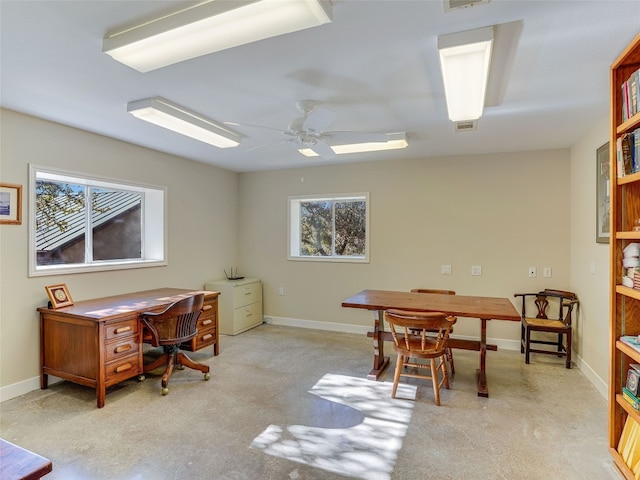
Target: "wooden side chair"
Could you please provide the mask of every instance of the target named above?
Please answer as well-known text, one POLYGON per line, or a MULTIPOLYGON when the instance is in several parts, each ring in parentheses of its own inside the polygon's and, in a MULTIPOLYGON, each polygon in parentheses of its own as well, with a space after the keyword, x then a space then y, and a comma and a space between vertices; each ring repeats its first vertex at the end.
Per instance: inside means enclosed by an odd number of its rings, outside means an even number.
POLYGON ((572 324, 572 312, 574 307, 578 302, 576 294, 572 292, 552 289, 546 289, 536 293, 520 293, 513 296, 522 298, 521 317, 521 353, 525 353, 525 363, 530 364, 530 352, 555 355, 559 357, 565 357, 565 368, 571 368, 572 324), (557 334, 557 340, 553 341, 542 337, 531 338, 533 332, 557 334), (536 348, 531 347, 536 344, 549 345, 554 346, 556 350, 536 348))
POLYGON ((390 328, 397 357, 392 393, 392 397, 395 398, 400 377, 422 378, 432 381, 436 406, 440 404, 440 389, 443 384, 449 389, 449 382, 446 364, 446 351, 448 338, 452 325, 456 322, 456 318, 439 312, 420 312, 392 309, 385 311, 384 317, 390 328), (402 372, 405 365, 413 368, 429 370, 429 374, 402 372), (418 363, 417 359, 428 359, 429 363, 418 363), (438 332, 435 336, 432 332, 438 332))
POLYGON ((168 395, 168 382, 175 365, 179 368, 183 366, 200 371, 204 374, 204 380, 209 380, 209 366, 192 361, 187 355, 180 351, 180 345, 184 342, 189 341, 197 335, 197 321, 203 306, 204 294, 198 294, 173 303, 161 312, 143 312, 140 317, 145 329, 144 340, 155 347, 162 346, 165 353, 151 363, 144 365, 143 371, 146 373, 165 365, 165 369, 162 379, 162 395, 168 395))
MULTIPOLYGON (((457 293, 453 290, 431 289, 416 288, 411 290, 411 292, 416 293, 435 294, 454 295, 457 293)), ((455 373, 455 369, 452 348, 448 345, 446 355, 447 359, 452 375, 456 374, 455 373)), ((451 329, 450 333, 453 333, 453 329, 451 329)))

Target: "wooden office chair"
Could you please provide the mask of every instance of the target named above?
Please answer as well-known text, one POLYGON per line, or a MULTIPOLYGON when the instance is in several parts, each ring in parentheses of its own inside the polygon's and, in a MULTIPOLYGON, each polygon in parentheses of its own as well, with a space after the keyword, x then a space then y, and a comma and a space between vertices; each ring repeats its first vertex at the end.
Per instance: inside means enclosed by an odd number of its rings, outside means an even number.
POLYGON ((392 397, 395 398, 399 380, 401 376, 407 377, 428 379, 432 381, 436 406, 440 404, 440 389, 443 383, 448 390, 449 384, 445 358, 448 338, 450 330, 456 319, 439 312, 419 312, 391 309, 384 312, 385 319, 389 325, 397 355, 397 359, 392 392, 392 397), (418 369, 428 369, 431 374, 423 374, 403 372, 403 366, 414 367, 418 369), (418 363, 417 359, 428 359, 429 363, 418 363), (442 371, 442 379, 439 378, 439 371, 442 371), (437 332, 434 338, 433 332, 437 332))
POLYGON ((166 365, 162 380, 162 395, 167 395, 169 391, 168 386, 168 381, 175 365, 179 367, 184 366, 203 372, 205 381, 209 379, 209 366, 192 361, 187 355, 180 351, 180 345, 184 342, 189 341, 197 335, 197 321, 203 306, 204 294, 198 294, 173 303, 161 312, 143 312, 140 317, 145 329, 144 340, 155 347, 162 346, 164 353, 154 361, 144 366, 144 373, 157 369, 162 365, 166 365))
POLYGON ((572 313, 574 305, 578 304, 577 295, 572 292, 550 289, 546 289, 537 293, 514 294, 515 297, 522 297, 521 320, 521 353, 525 353, 525 363, 530 364, 530 352, 555 355, 559 357, 565 357, 565 368, 571 368, 572 324, 572 313), (553 341, 541 338, 532 339, 532 332, 539 332, 557 334, 557 340, 553 341), (556 350, 531 348, 532 344, 555 345, 556 350), (547 311, 551 309, 558 314, 549 317, 547 311), (535 297, 532 306, 530 300, 535 297), (553 308, 552 303, 558 304, 553 308), (537 309, 532 309, 534 304, 537 309))
MULTIPOLYGON (((438 294, 450 295, 454 295, 457 293, 451 290, 433 289, 426 289, 418 288, 416 289, 412 289, 411 292, 415 293, 438 294)), ((446 355, 447 359, 452 375, 456 374, 455 373, 455 369, 453 357, 452 350, 448 345, 446 355)), ((453 327, 450 332, 453 333, 453 327)))

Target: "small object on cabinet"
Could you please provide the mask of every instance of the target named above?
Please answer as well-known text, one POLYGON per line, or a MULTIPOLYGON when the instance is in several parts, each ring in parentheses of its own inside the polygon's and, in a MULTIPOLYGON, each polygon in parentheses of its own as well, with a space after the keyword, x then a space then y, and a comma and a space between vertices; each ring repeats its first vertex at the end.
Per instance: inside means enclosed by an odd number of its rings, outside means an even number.
POLYGON ((59 308, 73 305, 73 301, 70 294, 66 284, 55 284, 57 285, 45 286, 45 289, 50 300, 50 308, 56 309, 59 308))
POLYGON ((228 275, 225 268, 225 270, 223 270, 228 281, 229 280, 240 280, 246 278, 243 276, 238 276, 238 269, 236 266, 235 275, 234 272, 233 267, 231 267, 230 272, 228 275))
POLYGON ((638 395, 638 389, 640 385, 640 364, 631 364, 627 374, 626 387, 633 395, 638 395))

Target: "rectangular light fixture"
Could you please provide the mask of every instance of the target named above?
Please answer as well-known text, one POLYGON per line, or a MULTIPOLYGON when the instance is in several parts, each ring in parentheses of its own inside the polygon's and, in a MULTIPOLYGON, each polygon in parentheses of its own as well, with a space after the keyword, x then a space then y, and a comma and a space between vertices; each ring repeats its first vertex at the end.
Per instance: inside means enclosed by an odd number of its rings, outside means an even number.
POLYGON ((128 103, 127 111, 138 118, 181 134, 220 148, 236 147, 240 142, 241 135, 199 114, 159 97, 155 97, 128 103))
POLYGON ((203 55, 264 39, 321 25, 332 21, 332 5, 326 0, 237 0, 229 1, 209 0, 148 22, 139 26, 108 35, 103 40, 103 51, 118 61, 141 72, 146 72, 203 55))
POLYGON ((493 40, 493 26, 463 32, 440 36, 438 38, 438 49, 444 85, 449 119, 455 122, 459 121, 476 120, 482 115, 487 87, 493 40))
MULTIPOLYGON (((402 132, 397 133, 387 134, 388 140, 384 142, 373 142, 337 145, 329 145, 336 155, 342 154, 359 153, 397 149, 405 148, 409 145, 406 139, 406 134, 402 132)), ((317 156, 315 152, 310 149, 306 148, 304 149, 299 149, 299 152, 308 157, 317 156)))

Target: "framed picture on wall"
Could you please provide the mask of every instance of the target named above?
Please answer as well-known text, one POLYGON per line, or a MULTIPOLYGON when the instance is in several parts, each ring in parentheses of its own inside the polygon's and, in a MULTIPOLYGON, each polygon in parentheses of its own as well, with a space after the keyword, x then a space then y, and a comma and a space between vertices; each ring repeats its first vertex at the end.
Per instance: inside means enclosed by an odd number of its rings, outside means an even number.
POLYGON ((22 198, 22 186, 15 184, 0 183, 0 224, 8 224, 21 225, 22 198))
POLYGON ((609 181, 610 173, 610 158, 609 142, 598 148, 596 154, 596 243, 609 243, 610 233, 610 185, 609 181))
POLYGON ((45 286, 45 289, 47 293, 51 303, 51 308, 55 309, 68 306, 73 305, 73 301, 70 294, 66 284, 55 284, 57 285, 45 286))

